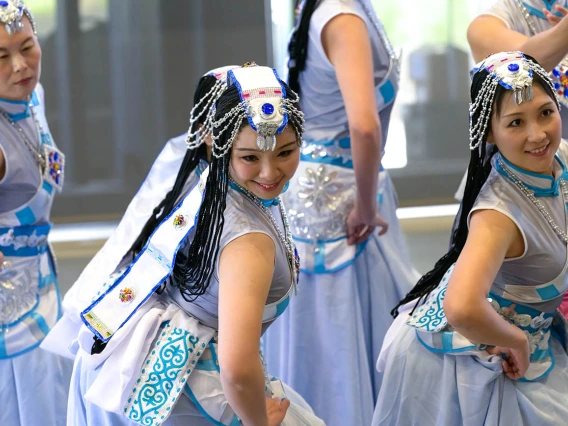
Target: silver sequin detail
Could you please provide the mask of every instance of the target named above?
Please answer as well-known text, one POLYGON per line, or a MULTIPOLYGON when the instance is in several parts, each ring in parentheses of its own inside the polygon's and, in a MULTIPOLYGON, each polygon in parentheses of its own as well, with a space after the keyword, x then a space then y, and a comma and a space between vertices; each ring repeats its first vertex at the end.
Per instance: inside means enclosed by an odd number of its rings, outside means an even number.
POLYGON ((314 143, 308 143, 301 151, 302 155, 309 155, 314 160, 324 160, 329 158, 334 159, 340 159, 343 166, 352 161, 352 153, 351 148, 344 148, 340 147, 338 139, 337 141, 336 139, 332 145, 325 145, 314 143))
POLYGON ((333 239, 345 235, 346 230, 345 219, 354 206, 355 194, 354 188, 347 188, 343 182, 339 181, 339 173, 335 171, 328 171, 327 165, 315 164, 313 168, 307 168, 303 176, 299 176, 297 182, 298 189, 286 196, 289 207, 289 217, 294 236, 306 239, 323 241, 333 239))
MULTIPOLYGON (((14 322, 34 307, 38 299, 38 278, 31 275, 34 268, 31 264, 26 267, 3 269, 0 275, 0 325, 4 327, 14 322)), ((37 260, 35 257, 32 264, 35 265, 35 271, 37 271, 37 260)))

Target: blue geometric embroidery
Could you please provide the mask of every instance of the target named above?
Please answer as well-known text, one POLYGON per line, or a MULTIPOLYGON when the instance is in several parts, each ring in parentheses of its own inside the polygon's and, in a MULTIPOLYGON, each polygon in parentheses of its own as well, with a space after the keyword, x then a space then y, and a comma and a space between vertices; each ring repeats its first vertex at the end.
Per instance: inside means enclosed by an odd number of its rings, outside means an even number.
POLYGON ((448 269, 448 270, 442 279, 440 284, 428 297, 425 303, 416 310, 412 317, 410 317, 406 324, 423 331, 430 332, 438 332, 444 329, 447 325, 447 320, 444 312, 443 305, 448 283, 455 264, 448 269))
POLYGON ((157 426, 163 423, 169 415, 183 388, 191 371, 191 361, 195 358, 199 358, 206 345, 199 342, 199 338, 181 328, 173 327, 168 322, 157 340, 152 347, 150 352, 143 364, 140 375, 135 383, 130 396, 124 409, 124 414, 132 420, 142 425, 157 426))

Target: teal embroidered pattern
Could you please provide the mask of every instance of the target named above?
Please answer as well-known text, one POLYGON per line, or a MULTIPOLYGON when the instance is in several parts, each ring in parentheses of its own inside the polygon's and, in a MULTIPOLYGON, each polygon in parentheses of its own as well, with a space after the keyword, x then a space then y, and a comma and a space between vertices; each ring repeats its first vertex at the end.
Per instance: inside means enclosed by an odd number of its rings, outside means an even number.
POLYGON ((143 362, 140 374, 135 383, 130 396, 124 409, 124 415, 139 424, 147 426, 158 426, 166 420, 179 396, 193 367, 206 347, 206 343, 201 343, 198 338, 186 330, 177 327, 173 327, 168 323, 164 323, 158 337, 152 346, 149 354, 143 362))
POLYGON ((416 310, 412 317, 410 317, 407 323, 409 325, 420 330, 428 332, 438 332, 444 329, 447 325, 447 320, 443 308, 443 302, 445 298, 448 283, 455 264, 448 269, 448 270, 442 279, 440 284, 428 297, 425 303, 416 310))

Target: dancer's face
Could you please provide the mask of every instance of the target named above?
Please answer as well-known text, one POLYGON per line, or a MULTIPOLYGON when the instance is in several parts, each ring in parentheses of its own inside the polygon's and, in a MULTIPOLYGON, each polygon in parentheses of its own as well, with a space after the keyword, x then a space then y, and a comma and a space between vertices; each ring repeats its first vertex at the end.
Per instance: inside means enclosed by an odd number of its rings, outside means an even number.
POLYGON ((262 199, 269 199, 277 197, 282 191, 285 185, 293 176, 298 166, 300 154, 299 145, 294 131, 290 126, 286 127, 282 133, 276 136, 276 146, 275 150, 261 151, 257 145, 257 133, 247 124, 240 131, 233 143, 230 166, 231 177, 240 185, 262 199))
POLYGON ((537 173, 552 174, 554 157, 560 144, 562 129, 560 115, 556 103, 539 84, 534 83, 533 88, 533 99, 517 105, 514 101, 512 91, 507 91, 502 98, 498 114, 494 107, 491 122, 491 129, 488 135, 488 142, 496 144, 499 150, 506 159, 515 165, 525 170, 537 173))
POLYGON ((19 32, 8 34, 4 25, 0 24, 0 98, 12 100, 27 100, 35 88, 40 77, 41 71, 41 60, 42 52, 31 25, 27 17, 23 17, 22 21, 24 28, 19 32))

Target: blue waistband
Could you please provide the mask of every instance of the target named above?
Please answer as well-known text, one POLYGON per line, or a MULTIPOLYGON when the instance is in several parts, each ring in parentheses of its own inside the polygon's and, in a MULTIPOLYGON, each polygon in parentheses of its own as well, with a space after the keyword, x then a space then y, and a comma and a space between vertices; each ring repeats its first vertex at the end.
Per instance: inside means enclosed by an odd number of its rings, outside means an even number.
MULTIPOLYGON (((493 299, 498 302, 501 308, 511 308, 515 315, 527 315, 531 317, 531 319, 535 318, 540 317, 544 320, 555 317, 555 312, 545 312, 532 308, 528 306, 516 303, 490 292, 488 297, 493 299)), ((531 325, 518 325, 521 329, 533 332, 537 329, 531 325)))
POLYGON ((36 256, 47 251, 47 238, 52 225, 50 224, 35 226, 29 225, 10 228, 0 228, 0 250, 5 256, 24 257, 29 257, 36 256))
MULTIPOLYGON (((332 165, 345 168, 354 169, 351 152, 351 146, 350 137, 345 137, 345 138, 323 141, 312 141, 306 140, 304 141, 306 145, 302 148, 301 155, 301 161, 332 165)), ((381 163, 380 172, 385 170, 381 163)))

